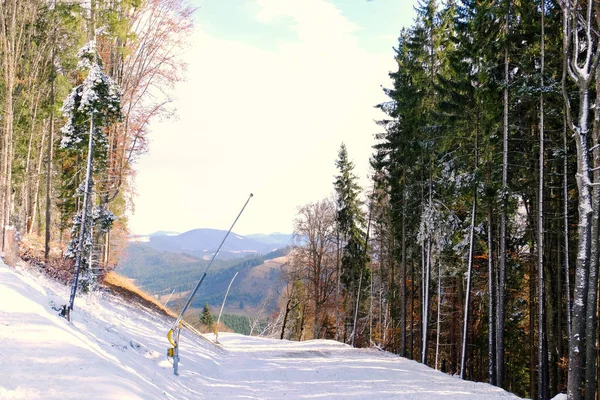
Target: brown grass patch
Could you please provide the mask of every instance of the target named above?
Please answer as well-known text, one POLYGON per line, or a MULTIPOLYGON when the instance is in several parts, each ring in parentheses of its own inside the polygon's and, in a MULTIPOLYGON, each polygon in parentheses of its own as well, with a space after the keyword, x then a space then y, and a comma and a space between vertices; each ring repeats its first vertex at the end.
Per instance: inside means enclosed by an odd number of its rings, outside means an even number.
POLYGON ((174 318, 178 318, 172 311, 166 308, 152 296, 136 286, 131 279, 125 277, 111 270, 104 278, 101 284, 103 287, 116 294, 128 300, 128 301, 140 304, 163 315, 174 318))

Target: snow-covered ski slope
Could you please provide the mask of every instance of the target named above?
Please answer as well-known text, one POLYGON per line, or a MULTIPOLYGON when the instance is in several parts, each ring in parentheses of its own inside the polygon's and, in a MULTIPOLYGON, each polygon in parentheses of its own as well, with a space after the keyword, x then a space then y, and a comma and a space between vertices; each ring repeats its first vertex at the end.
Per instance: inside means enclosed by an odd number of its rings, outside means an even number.
POLYGON ((0 399, 290 399, 461 399, 517 399, 517 397, 490 385, 463 381, 394 355, 371 349, 354 349, 338 342, 324 340, 293 342, 222 333, 218 336, 223 347, 218 347, 184 329, 181 338, 180 376, 175 377, 165 355, 168 344, 166 337, 170 324, 167 318, 111 295, 97 293, 77 298, 71 324, 58 316, 51 306, 64 304, 68 296, 68 288, 28 270, 9 268, 0 262, 0 399))

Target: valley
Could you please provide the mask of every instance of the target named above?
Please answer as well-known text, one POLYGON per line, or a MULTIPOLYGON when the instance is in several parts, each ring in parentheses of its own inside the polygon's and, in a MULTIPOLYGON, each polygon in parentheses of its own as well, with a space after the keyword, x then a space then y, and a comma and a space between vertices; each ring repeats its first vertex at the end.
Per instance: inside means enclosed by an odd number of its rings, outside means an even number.
MULTIPOLYGON (((194 298, 186 315, 187 320, 195 322, 207 302, 215 319, 219 312, 226 290, 234 275, 238 274, 232 285, 224 310, 223 322, 230 321, 229 328, 240 333, 247 333, 247 318, 258 319, 265 318, 277 309, 277 305, 282 285, 280 273, 292 244, 292 236, 283 234, 242 236, 232 233, 228 238, 219 254, 208 271, 203 285, 194 298), (236 316, 244 318, 242 323, 236 316)), ((190 292, 201 278, 218 246, 226 232, 212 229, 198 229, 179 234, 158 232, 152 235, 137 237, 130 241, 124 257, 115 271, 131 280, 136 286, 150 294, 167 307, 177 313, 181 309, 190 292)))

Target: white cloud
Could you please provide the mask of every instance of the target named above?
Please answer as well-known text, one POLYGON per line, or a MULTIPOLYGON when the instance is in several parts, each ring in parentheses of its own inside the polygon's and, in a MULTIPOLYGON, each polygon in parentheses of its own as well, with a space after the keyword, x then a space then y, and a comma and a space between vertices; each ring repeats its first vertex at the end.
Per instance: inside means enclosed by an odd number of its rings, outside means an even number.
POLYGON ((291 19, 297 40, 280 43, 277 50, 266 50, 237 41, 225 40, 209 35, 199 26, 193 39, 193 50, 187 55, 189 62, 189 80, 178 88, 178 120, 155 124, 150 154, 139 162, 137 185, 136 213, 131 220, 132 230, 142 233, 160 229, 183 230, 204 227, 227 229, 250 191, 256 194, 236 229, 239 233, 291 232, 296 206, 331 195, 337 151, 342 140, 346 143, 350 157, 356 162, 356 171, 365 185, 373 134, 379 130, 372 120, 383 117, 372 106, 385 99, 379 86, 388 84, 387 72, 393 68, 393 54, 375 55, 360 48, 354 36, 360 29, 332 5, 322 0, 256 0, 259 11, 255 17, 266 24, 281 18, 291 19))
POLYGON ((304 45, 310 44, 320 47, 326 47, 332 44, 338 46, 346 42, 354 42, 355 38, 351 34, 360 29, 357 25, 345 18, 340 11, 332 4, 322 0, 256 0, 257 5, 261 8, 256 17, 259 21, 270 22, 282 17, 289 17, 294 21, 293 28, 304 45))

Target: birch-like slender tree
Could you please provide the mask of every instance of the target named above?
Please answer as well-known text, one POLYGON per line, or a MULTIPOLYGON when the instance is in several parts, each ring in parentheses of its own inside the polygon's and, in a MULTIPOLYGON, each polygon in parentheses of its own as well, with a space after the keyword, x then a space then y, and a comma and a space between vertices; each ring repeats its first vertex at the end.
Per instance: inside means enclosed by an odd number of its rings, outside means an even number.
MULTIPOLYGON (((590 84, 594 78, 599 58, 599 41, 594 25, 594 17, 593 0, 588 0, 580 5, 578 1, 565 0, 560 3, 563 11, 564 56, 566 60, 566 72, 578 89, 578 114, 576 119, 572 116, 569 94, 563 81, 563 92, 568 126, 575 137, 577 152, 577 171, 576 178, 578 189, 578 208, 579 212, 577 254, 575 266, 575 277, 571 315, 571 329, 569 337, 569 364, 567 393, 569 400, 579 400, 583 397, 584 373, 586 362, 586 346, 595 346, 596 337, 590 337, 586 322, 587 318, 592 318, 596 306, 588 307, 589 298, 597 293, 597 274, 594 282, 590 282, 590 278, 594 279, 594 275, 590 274, 591 262, 592 249, 593 244, 597 247, 597 240, 593 240, 591 222, 593 211, 591 192, 592 183, 590 175, 589 121, 590 99, 590 84)), ((585 385, 586 397, 596 390, 590 382, 589 388, 585 385)))
MULTIPOLYGON (((598 347, 597 327, 598 321, 597 313, 598 311, 598 272, 599 266, 600 200, 600 107, 597 103, 598 99, 598 93, 596 93, 596 98, 594 110, 594 121, 592 131, 592 140, 593 148, 592 152, 593 164, 593 179, 594 185, 592 191, 592 216, 591 239, 589 285, 587 300, 586 321, 586 360, 585 365, 586 369, 585 380, 585 400, 596 400, 597 385, 598 347)), ((600 68, 596 66, 595 77, 596 88, 600 88, 600 68)))

